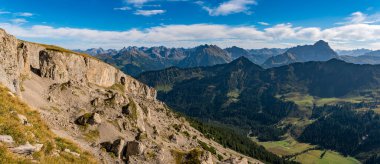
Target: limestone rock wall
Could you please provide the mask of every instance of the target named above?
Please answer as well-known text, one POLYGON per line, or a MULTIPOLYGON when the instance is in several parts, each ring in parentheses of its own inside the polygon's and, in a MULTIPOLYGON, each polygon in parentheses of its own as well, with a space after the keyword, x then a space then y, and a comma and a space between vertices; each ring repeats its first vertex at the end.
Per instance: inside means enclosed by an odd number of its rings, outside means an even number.
POLYGON ((8 87, 13 93, 20 93, 20 86, 22 78, 28 78, 33 73, 38 75, 42 78, 48 78, 57 83, 64 83, 70 81, 86 85, 89 83, 104 87, 110 87, 115 84, 119 83, 125 86, 125 90, 136 95, 151 99, 156 99, 156 91, 122 72, 114 67, 89 56, 82 55, 56 50, 47 49, 44 45, 18 40, 14 36, 7 34, 4 30, 0 29, 0 83, 8 87))
POLYGON ((19 86, 19 82, 18 78, 20 74, 20 70, 22 70, 22 66, 23 60, 22 56, 19 56, 18 52, 17 47, 19 41, 16 38, 5 33, 5 31, 1 30, 0 33, 0 83, 1 83, 8 87, 13 92, 17 92, 20 90, 19 86))

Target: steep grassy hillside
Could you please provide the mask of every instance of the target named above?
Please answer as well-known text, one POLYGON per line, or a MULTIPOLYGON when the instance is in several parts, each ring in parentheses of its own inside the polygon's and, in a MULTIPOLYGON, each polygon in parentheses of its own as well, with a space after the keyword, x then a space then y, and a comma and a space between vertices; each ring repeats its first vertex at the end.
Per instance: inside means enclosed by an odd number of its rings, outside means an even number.
POLYGON ((25 145, 28 141, 31 144, 43 144, 42 149, 38 152, 33 153, 29 156, 25 156, 13 153, 7 144, 0 142, 0 163, 29 163, 36 160, 42 163, 96 163, 96 160, 91 156, 69 141, 65 139, 60 138, 53 134, 41 119, 39 113, 33 110, 27 105, 17 98, 4 87, 0 85, 0 135, 8 135, 13 138, 14 142, 11 146, 25 145), (29 125, 22 124, 18 116, 18 115, 22 115, 26 117, 29 125), (79 152, 79 157, 75 154, 79 152), (66 151, 70 149, 70 152, 66 151))

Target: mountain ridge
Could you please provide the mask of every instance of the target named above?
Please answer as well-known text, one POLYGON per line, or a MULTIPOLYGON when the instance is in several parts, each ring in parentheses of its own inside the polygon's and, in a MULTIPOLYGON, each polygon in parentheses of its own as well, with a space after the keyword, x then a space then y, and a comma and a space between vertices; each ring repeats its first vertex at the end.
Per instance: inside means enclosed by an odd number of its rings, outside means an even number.
MULTIPOLYGON (((373 97, 380 86, 380 65, 358 65, 334 58, 324 61, 297 62, 287 65, 264 69, 245 58, 241 57, 227 64, 222 64, 209 67, 202 67, 186 69, 178 69, 172 68, 159 71, 145 72, 138 77, 139 80, 158 90, 158 99, 165 102, 175 110, 200 119, 234 126, 245 130, 260 141, 273 141, 282 140, 289 135, 294 138, 298 138, 302 141, 311 141, 315 144, 325 146, 327 145, 314 138, 321 135, 315 127, 326 126, 339 120, 340 132, 345 130, 340 115, 336 115, 332 118, 326 119, 327 123, 322 120, 309 124, 293 124, 294 120, 314 120, 313 115, 320 110, 327 110, 322 115, 327 117, 331 109, 338 110, 341 104, 335 105, 321 104, 317 101, 307 102, 311 99, 322 99, 328 102, 355 96, 361 97, 361 100, 349 100, 343 104, 353 102, 352 106, 365 107, 369 104, 376 104, 377 99, 373 97), (294 99, 286 99, 290 96, 294 99), (374 100, 368 100, 370 96, 374 100), (305 133, 301 133, 306 128, 305 133)), ((373 153, 363 156, 367 151, 360 151, 349 154, 363 161, 371 160, 373 153)), ((357 109, 349 108, 346 110, 355 110, 350 113, 350 118, 363 117, 355 114, 357 109)), ((326 146, 345 153, 347 153, 338 147, 330 144, 326 146)), ((329 136, 341 137, 332 131, 327 131, 329 136)), ((340 145, 351 145, 347 141, 341 141, 340 145)), ((370 131, 375 134, 379 129, 375 128, 370 131)), ((371 108, 366 109, 366 113, 371 114, 371 108)), ((361 129, 367 124, 363 123, 361 129)), ((352 129, 358 128, 353 125, 352 129)))
MULTIPOLYGON (((193 48, 168 48, 163 46, 155 47, 138 47, 132 46, 124 48, 115 52, 114 50, 93 49, 89 49, 87 53, 92 55, 106 62, 119 68, 129 75, 136 76, 141 73, 147 71, 163 69, 174 66, 188 68, 186 67, 208 66, 227 63, 243 55, 228 48, 222 49, 215 45, 201 45, 193 48), (105 52, 103 53, 94 53, 95 52, 105 52)), ((247 50, 236 47, 232 47, 241 50, 245 52, 244 56, 256 64, 261 64, 268 58, 281 53, 285 50, 283 49, 247 49, 247 50)), ((85 53, 87 51, 75 50, 81 53, 85 53)))

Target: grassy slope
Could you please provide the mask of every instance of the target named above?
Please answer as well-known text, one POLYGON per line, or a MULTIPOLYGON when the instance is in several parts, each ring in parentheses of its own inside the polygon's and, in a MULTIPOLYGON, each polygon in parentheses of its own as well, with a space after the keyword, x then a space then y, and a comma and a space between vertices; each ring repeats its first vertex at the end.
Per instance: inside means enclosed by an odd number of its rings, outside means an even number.
MULTIPOLYGON (((290 93, 288 94, 275 96, 278 98, 280 98, 286 101, 292 101, 298 105, 302 110, 308 111, 312 108, 313 104, 318 105, 316 106, 330 105, 345 102, 355 103, 359 103, 362 101, 370 100, 366 97, 362 97, 358 96, 354 97, 335 98, 322 98, 314 97, 309 95, 298 93, 290 93)), ((324 152, 321 150, 311 150, 296 157, 295 160, 302 163, 336 163, 348 163, 346 164, 355 163, 360 163, 359 161, 351 157, 345 157, 338 153, 333 151, 327 151, 324 157, 320 159, 320 155, 324 152)), ((286 139, 281 141, 269 142, 256 142, 262 145, 270 151, 276 154, 281 155, 288 155, 296 153, 313 147, 314 146, 304 143, 300 143, 291 138, 286 139)), ((297 120, 293 120, 292 124, 302 124, 299 126, 305 126, 311 122, 304 120, 303 121, 297 120)))
POLYGON ((360 96, 344 97, 338 98, 334 97, 330 98, 320 98, 311 96, 307 94, 297 93, 287 93, 289 94, 281 95, 277 95, 276 97, 286 101, 292 101, 302 108, 300 109, 306 109, 304 108, 310 109, 313 105, 314 104, 318 106, 329 105, 331 105, 344 102, 355 103, 359 103, 362 101, 371 100, 367 97, 360 96))
POLYGON ((323 158, 320 158, 322 152, 324 151, 318 150, 313 150, 296 157, 296 161, 298 161, 304 164, 332 164, 336 163, 349 164, 357 164, 361 163, 357 160, 351 157, 345 157, 336 152, 332 151, 327 151, 323 158))
MULTIPOLYGON (((16 145, 24 144, 29 141, 31 144, 40 143, 44 145, 40 152, 32 154, 34 159, 43 163, 96 163, 96 160, 87 153, 81 150, 71 142, 56 136, 50 131, 46 124, 42 121, 38 112, 33 110, 17 98, 11 95, 7 89, 0 85, 0 135, 8 135, 12 136, 16 143, 16 145), (16 113, 24 115, 33 126, 25 126, 20 123, 16 113), (72 154, 64 152, 65 149, 69 149, 80 154, 80 157, 73 156, 72 154), (60 151, 59 156, 53 156, 53 151, 60 151)), ((31 159, 11 153, 1 142, 0 144, 0 163, 30 163, 31 159)))
MULTIPOLYGON (((327 151, 323 158, 320 158, 323 151, 321 150, 312 150, 297 156, 294 160, 304 164, 321 164, 336 163, 355 164, 360 163, 359 161, 351 157, 345 157, 338 153, 333 151, 327 151)), ((283 155, 289 155, 304 151, 305 150, 311 148, 315 147, 314 146, 304 143, 300 143, 291 138, 288 138, 288 139, 280 141, 268 142, 256 142, 264 147, 271 152, 282 156, 283 155)))

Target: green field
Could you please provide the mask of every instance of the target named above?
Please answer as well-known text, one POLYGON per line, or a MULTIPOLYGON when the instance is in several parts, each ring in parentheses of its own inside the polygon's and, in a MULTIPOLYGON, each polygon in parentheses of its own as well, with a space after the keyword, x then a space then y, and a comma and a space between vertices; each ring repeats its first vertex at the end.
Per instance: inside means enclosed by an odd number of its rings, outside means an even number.
POLYGON ((256 142, 263 146, 268 150, 271 152, 281 156, 287 155, 291 155, 302 151, 314 147, 308 144, 298 142, 293 139, 287 139, 285 140, 279 141, 261 142, 256 142))
POLYGON ((154 87, 157 91, 168 92, 172 90, 172 86, 170 85, 158 85, 154 87))
MULTIPOLYGON (((337 163, 348 164, 355 164, 360 163, 359 161, 354 158, 350 157, 345 157, 338 153, 333 151, 326 151, 325 155, 321 159, 321 154, 325 151, 321 150, 311 150, 306 152, 296 156, 297 157, 291 158, 294 160, 304 164, 333 164, 337 163)), ((269 151, 278 155, 282 156, 291 155, 302 152, 308 149, 314 148, 314 146, 309 144, 304 143, 300 143, 290 137, 286 139, 281 141, 265 142, 258 142, 255 138, 254 141, 263 146, 269 151)))
POLYGON ((318 150, 312 150, 305 153, 296 157, 295 160, 303 164, 356 164, 360 163, 359 161, 354 158, 350 157, 345 157, 336 152, 332 151, 327 151, 323 157, 324 158, 320 158, 320 157, 323 152, 324 151, 318 150))
POLYGON ((294 93, 289 93, 282 95, 277 95, 276 97, 285 101, 291 101, 295 103, 302 109, 310 109, 313 105, 314 104, 318 106, 329 105, 346 102, 355 103, 359 103, 363 101, 369 101, 372 99, 367 97, 362 96, 342 97, 338 98, 334 97, 330 98, 321 98, 312 96, 308 94, 304 94, 296 92, 292 92, 294 93))

